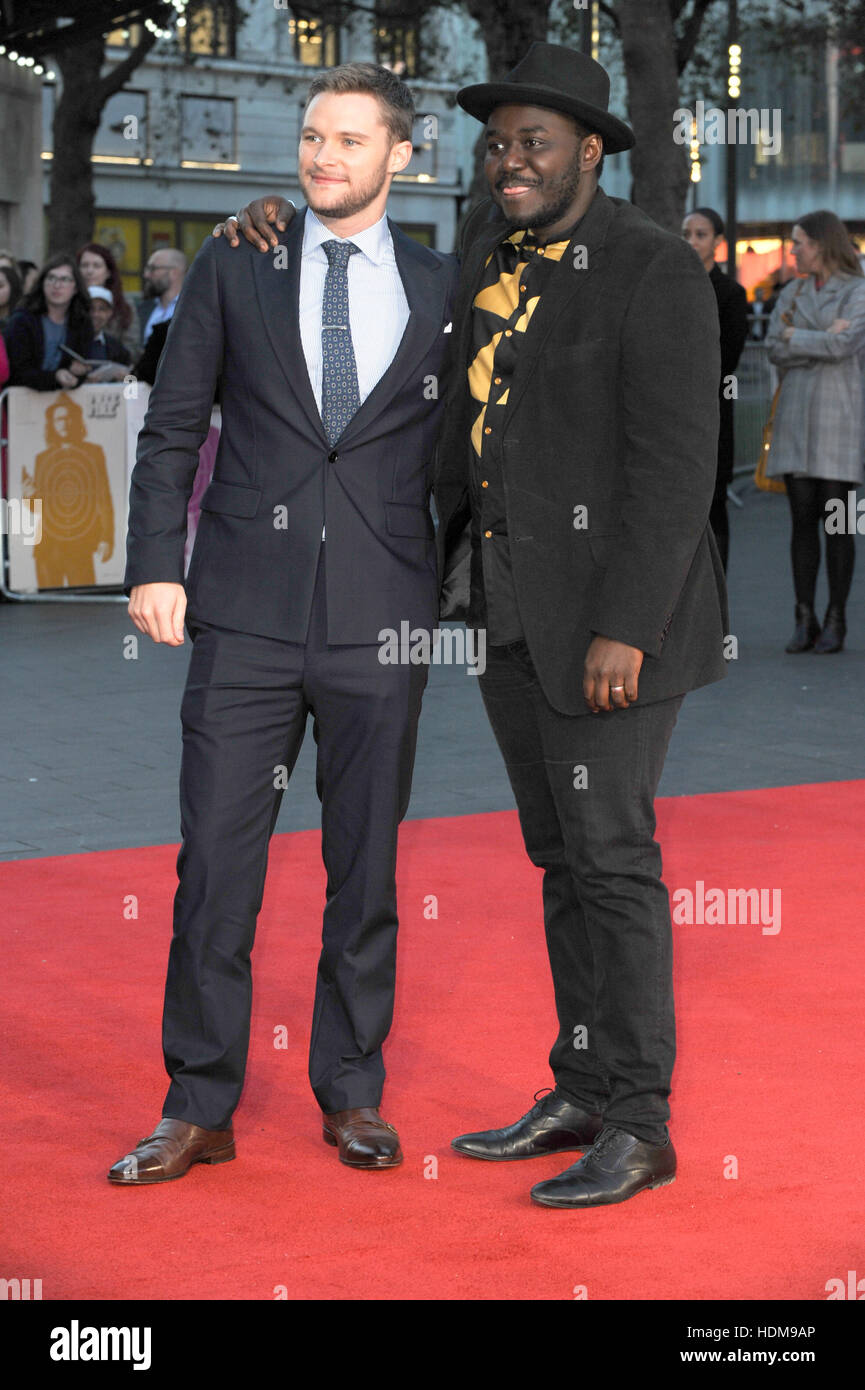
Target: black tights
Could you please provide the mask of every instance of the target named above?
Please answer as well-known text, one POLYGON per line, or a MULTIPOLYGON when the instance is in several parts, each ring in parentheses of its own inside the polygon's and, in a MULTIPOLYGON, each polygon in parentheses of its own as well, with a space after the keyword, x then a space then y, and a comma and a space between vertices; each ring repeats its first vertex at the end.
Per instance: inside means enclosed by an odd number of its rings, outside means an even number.
POLYGON ((855 489, 855 484, 819 478, 801 478, 786 474, 785 478, 792 519, 791 554, 796 602, 814 607, 816 583, 820 560, 820 532, 825 535, 826 564, 830 605, 843 610, 850 590, 855 560, 855 536, 851 534, 831 534, 825 531, 826 506, 830 499, 841 499, 846 525, 848 492, 855 489))

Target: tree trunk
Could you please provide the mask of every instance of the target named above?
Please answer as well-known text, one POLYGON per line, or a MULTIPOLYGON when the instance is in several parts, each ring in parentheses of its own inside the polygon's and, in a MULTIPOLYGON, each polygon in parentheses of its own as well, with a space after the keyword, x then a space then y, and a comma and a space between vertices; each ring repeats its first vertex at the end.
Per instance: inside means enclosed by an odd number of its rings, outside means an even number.
POLYGON ((62 89, 56 105, 53 122, 53 154, 50 185, 48 255, 64 250, 73 253, 92 239, 95 203, 91 157, 93 143, 106 101, 122 87, 153 47, 156 37, 148 31, 134 49, 103 78, 102 71, 105 55, 105 40, 102 36, 56 48, 53 57, 62 78, 62 89))
POLYGON ((615 9, 619 24, 628 89, 629 118, 636 137, 636 146, 630 153, 633 180, 632 201, 664 228, 680 233, 689 183, 687 146, 673 143, 674 112, 680 105, 676 47, 674 39, 669 0, 616 0, 615 9))
POLYGON ((75 252, 92 238, 95 202, 93 188, 91 157, 93 141, 99 125, 102 107, 100 80, 105 51, 104 39, 96 38, 57 51, 55 59, 62 78, 62 90, 55 109, 53 124, 53 153, 50 190, 48 254, 63 251, 75 252))

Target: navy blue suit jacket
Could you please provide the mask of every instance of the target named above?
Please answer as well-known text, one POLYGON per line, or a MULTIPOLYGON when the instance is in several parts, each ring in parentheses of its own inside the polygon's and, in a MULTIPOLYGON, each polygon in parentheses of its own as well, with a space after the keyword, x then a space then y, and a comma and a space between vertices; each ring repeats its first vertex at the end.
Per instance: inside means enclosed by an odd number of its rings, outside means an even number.
POLYGON ((168 333, 139 442, 131 486, 125 588, 156 581, 182 582, 186 510, 218 382, 221 396, 222 430, 213 479, 206 492, 186 585, 188 619, 298 643, 306 639, 322 530, 326 526, 326 594, 330 644, 376 644, 383 628, 398 628, 403 619, 429 630, 436 626, 438 609, 434 530, 430 512, 431 464, 446 383, 458 262, 413 241, 389 220, 396 261, 409 305, 409 318, 395 357, 333 448, 327 441, 306 368, 299 331, 298 302, 304 216, 297 213, 273 252, 261 253, 244 240, 233 250, 225 239, 207 239, 187 275, 168 333))

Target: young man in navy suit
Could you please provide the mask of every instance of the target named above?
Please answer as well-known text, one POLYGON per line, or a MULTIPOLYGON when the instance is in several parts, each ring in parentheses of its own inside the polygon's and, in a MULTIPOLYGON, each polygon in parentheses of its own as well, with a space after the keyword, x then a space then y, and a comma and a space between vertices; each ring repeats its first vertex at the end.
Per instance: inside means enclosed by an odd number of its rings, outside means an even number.
POLYGON ((264 887, 269 841, 310 713, 314 716, 327 894, 310 1045, 309 1077, 322 1113, 323 1137, 349 1166, 379 1169, 401 1162, 398 1134, 379 1114, 384 1074, 381 1049, 392 1020, 397 925, 395 871, 398 826, 407 808, 426 666, 382 664, 378 634, 405 621, 431 632, 439 615, 435 544, 429 505, 432 456, 445 377, 457 261, 418 245, 386 217, 390 181, 409 163, 414 109, 409 91, 396 75, 370 64, 350 64, 319 75, 311 84, 299 145, 299 178, 307 203, 267 257, 208 239, 190 270, 172 321, 139 443, 131 488, 126 585, 132 621, 154 640, 180 646, 185 622, 194 643, 182 706, 181 846, 163 1019, 163 1049, 171 1082, 156 1131, 110 1169, 111 1182, 137 1186, 179 1178, 195 1163, 218 1163, 235 1157, 232 1116, 242 1090, 250 1026, 252 944, 264 887), (218 382, 222 408, 222 437, 185 584, 183 567, 186 509, 218 382))

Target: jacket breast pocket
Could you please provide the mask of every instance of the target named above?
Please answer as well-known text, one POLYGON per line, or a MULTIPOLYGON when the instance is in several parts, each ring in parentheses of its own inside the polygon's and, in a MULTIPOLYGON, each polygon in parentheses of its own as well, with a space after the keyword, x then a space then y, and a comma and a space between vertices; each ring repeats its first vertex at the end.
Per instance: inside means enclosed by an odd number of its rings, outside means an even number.
POLYGON ((203 496, 200 505, 202 510, 243 518, 251 518, 256 515, 260 502, 262 489, 251 486, 227 483, 215 480, 210 483, 203 496))
POLYGON ((385 518, 387 531, 390 535, 426 539, 434 538, 434 526, 429 508, 407 504, 390 502, 385 504, 385 518))

